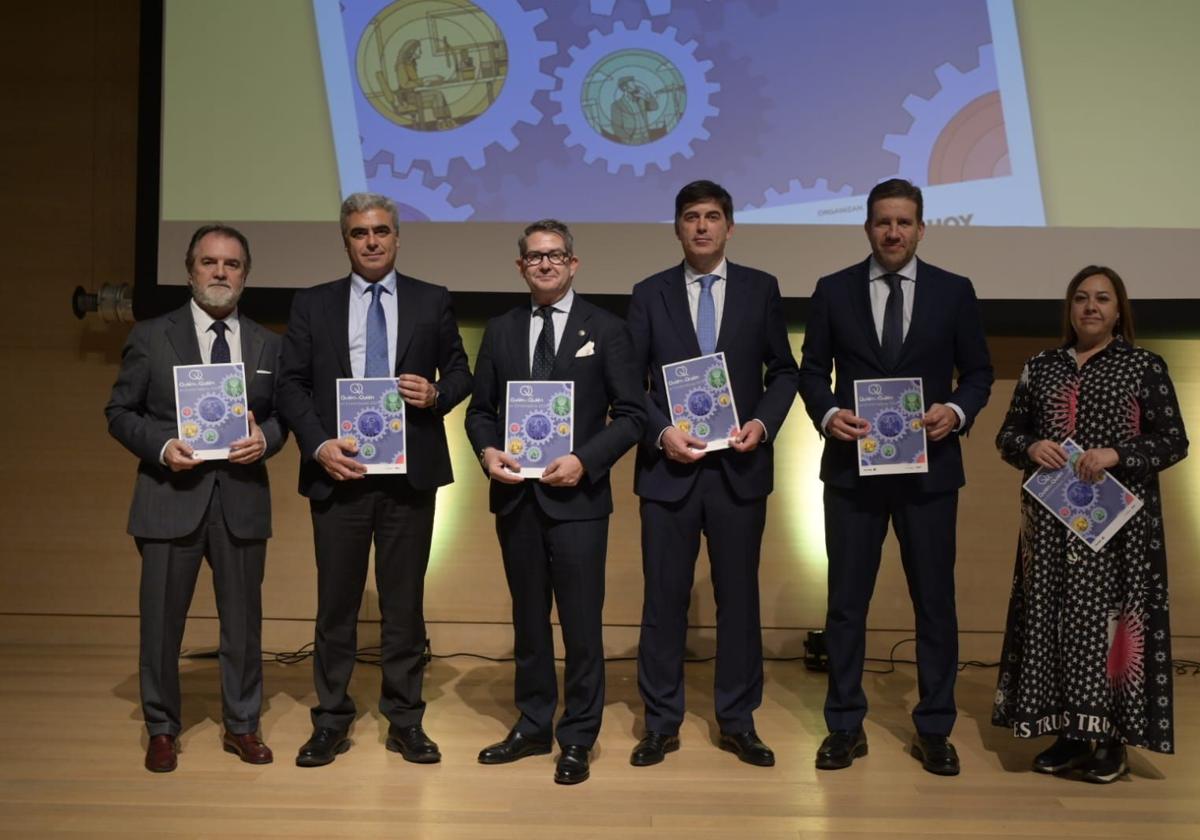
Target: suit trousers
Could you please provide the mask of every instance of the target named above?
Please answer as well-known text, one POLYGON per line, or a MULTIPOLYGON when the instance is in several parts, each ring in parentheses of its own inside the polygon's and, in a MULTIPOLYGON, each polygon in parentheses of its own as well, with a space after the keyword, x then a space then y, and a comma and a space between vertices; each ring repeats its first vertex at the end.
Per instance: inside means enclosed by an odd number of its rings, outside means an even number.
POLYGON ((140 625, 139 679, 144 720, 150 735, 178 735, 182 729, 179 659, 185 624, 202 560, 206 558, 211 568, 219 622, 219 665, 224 729, 238 735, 257 731, 262 700, 263 671, 261 649, 261 586, 265 570, 266 540, 242 540, 230 535, 222 512, 219 489, 215 485, 207 509, 196 532, 175 540, 135 540, 143 561, 139 593, 140 625))
POLYGON ((381 618, 381 652, 382 682, 379 709, 393 726, 402 727, 420 724, 426 706, 421 697, 426 637, 423 609, 424 578, 431 548, 436 491, 413 489, 404 476, 371 476, 336 484, 330 498, 310 501, 318 579, 318 596, 313 677, 319 703, 311 711, 313 726, 347 731, 356 717, 356 707, 348 688, 356 659, 358 616, 365 588, 372 542, 375 549, 375 575, 381 618))
POLYGON ((521 501, 511 512, 496 517, 496 527, 512 601, 516 671, 514 701, 521 716, 514 729, 536 740, 550 741, 552 732, 561 746, 578 745, 590 748, 595 742, 600 728, 604 701, 604 659, 602 625, 609 518, 560 521, 549 518, 540 508, 531 487, 526 487, 521 501), (552 603, 556 601, 565 649, 565 709, 556 729, 552 726, 558 700, 551 612, 552 603))
POLYGON ((685 712, 683 670, 689 605, 702 532, 706 536, 717 615, 717 640, 714 699, 717 720, 722 732, 737 733, 754 729, 753 712, 761 705, 763 676, 758 570, 767 499, 740 500, 732 494, 721 468, 719 452, 704 457, 694 485, 680 502, 666 503, 645 499, 641 500, 641 531, 643 555, 644 603, 638 654, 638 685, 646 710, 646 730, 672 736, 678 732, 685 712))
POLYGON ((940 493, 917 493, 903 477, 864 478, 855 491, 826 486, 824 493, 825 527, 828 562, 828 607, 824 638, 830 666, 824 718, 830 731, 859 729, 867 711, 867 699, 862 687, 867 612, 876 580, 889 520, 896 533, 915 616, 919 701, 912 715, 918 734, 948 736, 956 719, 954 689, 957 672, 958 645, 954 574, 956 539, 957 490, 940 493))

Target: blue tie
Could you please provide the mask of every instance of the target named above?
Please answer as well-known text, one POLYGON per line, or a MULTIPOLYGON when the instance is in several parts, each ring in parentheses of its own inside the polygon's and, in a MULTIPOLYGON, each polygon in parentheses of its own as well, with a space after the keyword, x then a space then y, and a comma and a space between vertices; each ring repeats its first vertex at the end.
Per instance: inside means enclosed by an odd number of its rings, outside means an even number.
POLYGON ((366 337, 365 378, 383 378, 391 376, 389 360, 386 320, 380 298, 385 289, 378 281, 369 287, 372 297, 367 316, 366 337))
POLYGON ((702 354, 707 355, 715 352, 717 336, 715 304, 711 288, 713 283, 719 279, 718 275, 709 274, 698 278, 701 288, 698 306, 696 330, 700 349, 702 354))
POLYGON ((210 351, 210 360, 211 364, 228 363, 231 361, 230 352, 230 347, 225 336, 228 325, 223 321, 218 320, 213 322, 209 329, 215 332, 216 336, 212 344, 210 351))

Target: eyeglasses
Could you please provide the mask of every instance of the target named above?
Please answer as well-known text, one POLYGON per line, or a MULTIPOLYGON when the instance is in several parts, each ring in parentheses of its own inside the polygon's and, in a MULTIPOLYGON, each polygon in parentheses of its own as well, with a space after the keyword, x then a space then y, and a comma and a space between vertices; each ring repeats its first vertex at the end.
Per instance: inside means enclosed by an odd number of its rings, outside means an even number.
POLYGON ((566 264, 571 258, 571 254, 560 250, 545 252, 529 251, 522 255, 521 260, 528 267, 535 267, 541 264, 542 260, 546 259, 553 265, 560 266, 566 264))

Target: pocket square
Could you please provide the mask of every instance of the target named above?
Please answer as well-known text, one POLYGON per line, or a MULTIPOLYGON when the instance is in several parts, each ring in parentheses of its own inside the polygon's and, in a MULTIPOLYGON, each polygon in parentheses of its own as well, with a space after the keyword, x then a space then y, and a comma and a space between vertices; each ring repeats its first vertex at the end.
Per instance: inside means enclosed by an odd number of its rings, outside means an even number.
POLYGON ((594 340, 589 340, 576 352, 575 357, 577 358, 590 356, 594 355, 595 351, 594 340))
POLYGON ((257 369, 256 369, 255 373, 258 374, 262 374, 271 375, 273 372, 269 370, 257 369))

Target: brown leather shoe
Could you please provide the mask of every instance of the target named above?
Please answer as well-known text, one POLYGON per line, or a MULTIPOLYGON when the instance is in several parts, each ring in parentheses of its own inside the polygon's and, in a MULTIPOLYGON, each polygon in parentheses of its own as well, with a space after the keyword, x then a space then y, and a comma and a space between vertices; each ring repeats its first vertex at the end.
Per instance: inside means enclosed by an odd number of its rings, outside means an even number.
POLYGON ((168 734, 150 736, 145 759, 145 766, 147 770, 157 773, 164 773, 174 771, 177 766, 177 754, 178 750, 176 736, 168 734))
POLYGON ((223 735, 223 746, 225 751, 237 755, 242 762, 258 765, 273 763, 273 755, 270 749, 255 732, 249 733, 237 734, 226 731, 223 735))

